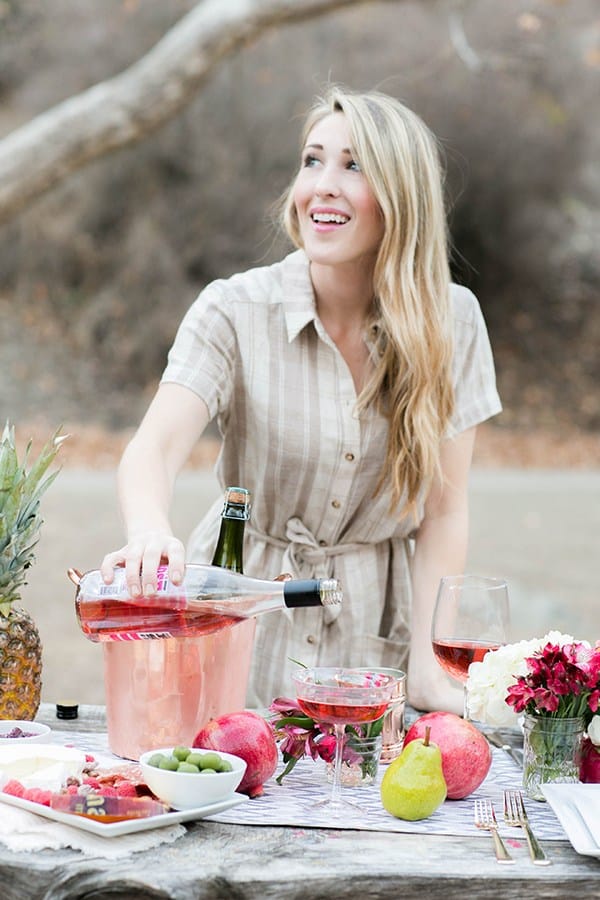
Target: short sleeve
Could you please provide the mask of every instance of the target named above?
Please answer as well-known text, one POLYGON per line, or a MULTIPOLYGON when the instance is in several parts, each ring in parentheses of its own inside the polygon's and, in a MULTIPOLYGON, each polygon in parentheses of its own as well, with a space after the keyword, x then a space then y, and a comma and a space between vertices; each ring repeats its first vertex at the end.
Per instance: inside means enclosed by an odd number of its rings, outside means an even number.
POLYGON ((228 405, 232 391, 237 342, 233 312, 233 305, 227 302, 226 291, 222 289, 222 282, 214 282, 202 291, 183 318, 168 356, 167 364, 160 383, 176 383, 191 389, 206 403, 211 419, 223 412, 228 405))
POLYGON ((446 436, 451 437, 484 421, 503 410, 496 386, 494 362, 486 325, 478 301, 471 291, 457 285, 451 285, 451 292, 455 323, 454 339, 453 376, 455 395, 455 408, 446 436))

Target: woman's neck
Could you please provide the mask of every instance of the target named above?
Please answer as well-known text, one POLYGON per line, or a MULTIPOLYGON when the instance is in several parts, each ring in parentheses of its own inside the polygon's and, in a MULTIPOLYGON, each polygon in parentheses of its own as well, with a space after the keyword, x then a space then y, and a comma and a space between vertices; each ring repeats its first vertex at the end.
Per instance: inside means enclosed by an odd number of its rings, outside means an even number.
POLYGON ((356 267, 327 266, 311 263, 310 270, 318 314, 324 324, 329 323, 335 327, 349 328, 361 330, 372 309, 373 300, 372 273, 356 267))
POLYGON ((317 310, 321 323, 345 360, 351 373, 357 395, 359 395, 365 383, 371 365, 367 346, 363 337, 365 324, 372 307, 372 277, 367 277, 363 270, 357 272, 356 268, 344 270, 337 265, 335 268, 311 264, 311 278, 315 294, 317 310))

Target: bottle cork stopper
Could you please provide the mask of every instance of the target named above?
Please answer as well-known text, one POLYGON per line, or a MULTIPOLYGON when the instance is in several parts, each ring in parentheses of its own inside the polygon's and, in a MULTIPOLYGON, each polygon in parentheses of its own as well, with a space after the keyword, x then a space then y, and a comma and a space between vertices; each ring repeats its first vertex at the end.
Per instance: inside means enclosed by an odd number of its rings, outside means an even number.
POLYGON ((226 492, 226 502, 244 505, 248 505, 250 498, 249 491, 246 489, 238 487, 229 487, 226 492))

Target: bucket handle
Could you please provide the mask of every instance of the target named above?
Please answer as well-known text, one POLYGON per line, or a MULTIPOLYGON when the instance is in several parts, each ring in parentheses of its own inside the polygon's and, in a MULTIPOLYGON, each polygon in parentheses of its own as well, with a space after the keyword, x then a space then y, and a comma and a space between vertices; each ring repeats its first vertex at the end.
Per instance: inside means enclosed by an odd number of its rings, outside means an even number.
POLYGON ((78 570, 74 568, 69 568, 67 571, 67 575, 70 580, 78 587, 79 587, 83 574, 78 570))

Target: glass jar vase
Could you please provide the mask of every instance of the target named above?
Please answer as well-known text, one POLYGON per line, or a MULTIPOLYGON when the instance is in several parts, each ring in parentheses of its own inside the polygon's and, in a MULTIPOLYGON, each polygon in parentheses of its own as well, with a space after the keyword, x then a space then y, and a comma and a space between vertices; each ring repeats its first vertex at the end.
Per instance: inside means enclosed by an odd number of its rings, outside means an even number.
POLYGON ((544 716, 534 716, 526 714, 523 721, 524 741, 523 768, 523 788, 529 798, 540 801, 546 800, 540 786, 547 783, 578 783, 581 761, 581 750, 585 726, 583 717, 567 718, 555 718, 544 716))
MULTIPOLYGON (((376 779, 383 746, 382 734, 366 737, 354 735, 350 735, 346 732, 343 750, 341 773, 341 784, 350 787, 366 786, 372 784, 376 779)), ((326 762, 327 779, 330 783, 333 778, 334 762, 326 762)))

